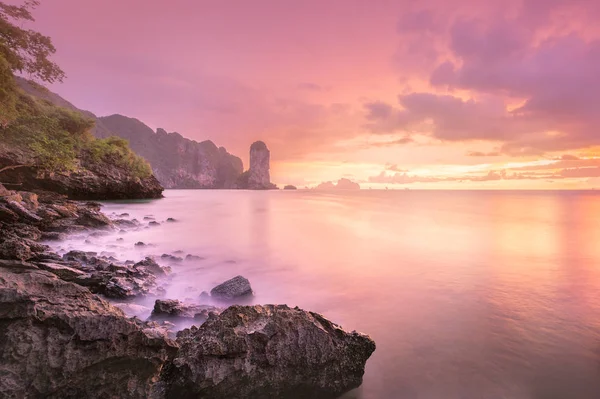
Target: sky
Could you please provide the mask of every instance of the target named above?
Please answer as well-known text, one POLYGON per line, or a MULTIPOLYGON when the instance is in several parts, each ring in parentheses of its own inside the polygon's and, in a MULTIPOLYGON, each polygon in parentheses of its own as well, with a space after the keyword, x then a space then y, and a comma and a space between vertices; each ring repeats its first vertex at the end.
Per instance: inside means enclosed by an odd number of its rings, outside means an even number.
POLYGON ((67 80, 50 88, 78 106, 100 116, 119 113, 198 141, 209 139, 242 158, 247 167, 249 146, 256 140, 264 140, 271 151, 271 173, 273 182, 304 187, 344 177, 360 183, 363 188, 478 188, 571 189, 600 187, 600 16, 600 0, 396 0, 242 0, 220 1, 188 0, 45 0, 35 12, 36 22, 30 27, 52 37, 57 50, 54 60, 66 71, 67 80))

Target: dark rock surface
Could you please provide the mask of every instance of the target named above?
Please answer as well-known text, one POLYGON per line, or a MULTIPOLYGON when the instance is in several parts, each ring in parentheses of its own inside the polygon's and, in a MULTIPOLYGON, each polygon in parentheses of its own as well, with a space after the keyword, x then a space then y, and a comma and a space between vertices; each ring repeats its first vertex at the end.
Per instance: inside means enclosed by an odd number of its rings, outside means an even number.
POLYGON ((248 280, 242 276, 237 276, 233 278, 222 283, 215 287, 211 291, 211 296, 217 299, 228 301, 238 298, 244 297, 251 296, 253 293, 252 289, 248 280))
POLYGON ((285 185, 284 188, 284 190, 297 190, 297 187, 293 185, 285 185))
POLYGON ((221 312, 223 309, 208 305, 188 304, 182 302, 178 300, 164 300, 156 299, 152 314, 152 318, 183 318, 206 319, 212 311, 217 314, 221 312))
POLYGON ((62 280, 50 273, 39 269, 32 264, 18 261, 0 261, 0 397, 31 398, 147 398, 155 381, 168 357, 176 352, 176 345, 162 333, 150 326, 125 317, 122 311, 110 305, 80 286, 62 280))
POLYGON ((218 316, 212 316, 198 328, 187 329, 179 333, 177 341, 180 347, 176 357, 165 369, 163 376, 166 398, 278 398, 334 398, 362 383, 365 363, 375 349, 375 343, 367 336, 356 332, 348 333, 318 314, 288 307, 284 305, 266 305, 262 306, 232 306, 218 316))

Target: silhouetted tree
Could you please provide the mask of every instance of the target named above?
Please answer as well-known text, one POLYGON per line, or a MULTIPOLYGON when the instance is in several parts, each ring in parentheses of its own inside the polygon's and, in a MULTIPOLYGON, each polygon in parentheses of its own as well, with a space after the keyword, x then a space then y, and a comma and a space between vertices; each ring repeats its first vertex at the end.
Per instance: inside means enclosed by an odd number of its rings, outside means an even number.
POLYGON ((31 77, 50 83, 57 81, 62 81, 65 75, 61 68, 48 58, 56 51, 50 38, 35 31, 17 26, 18 22, 34 21, 31 11, 39 5, 39 0, 25 0, 21 6, 9 5, 0 0, 0 54, 13 72, 28 73, 31 77))

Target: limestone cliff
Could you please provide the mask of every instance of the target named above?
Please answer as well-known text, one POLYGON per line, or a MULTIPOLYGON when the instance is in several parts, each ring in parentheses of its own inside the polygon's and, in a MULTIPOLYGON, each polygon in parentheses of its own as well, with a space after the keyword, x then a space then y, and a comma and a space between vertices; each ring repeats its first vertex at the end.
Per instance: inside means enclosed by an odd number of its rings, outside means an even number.
POLYGON ((131 148, 149 162, 156 177, 165 188, 233 188, 235 182, 244 169, 241 159, 227 152, 224 147, 218 147, 210 140, 198 142, 185 138, 177 133, 168 133, 163 129, 159 129, 155 132, 148 126, 136 119, 118 115, 98 118, 105 130, 95 132, 100 137, 113 134, 128 140, 131 148))
POLYGON ((249 169, 240 176, 237 181, 236 188, 257 190, 274 189, 278 188, 274 184, 270 182, 270 152, 264 142, 260 141, 255 141, 250 148, 250 164, 249 169))

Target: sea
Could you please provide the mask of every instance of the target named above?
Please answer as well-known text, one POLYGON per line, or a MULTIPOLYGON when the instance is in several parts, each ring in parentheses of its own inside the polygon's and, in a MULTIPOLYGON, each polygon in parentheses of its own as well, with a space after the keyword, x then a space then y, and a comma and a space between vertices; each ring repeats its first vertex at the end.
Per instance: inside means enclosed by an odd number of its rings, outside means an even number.
MULTIPOLYGON (((143 223, 139 230, 76 238, 57 244, 56 250, 85 249, 110 252, 119 259, 140 260, 149 255, 174 269, 164 295, 170 299, 195 300, 199 294, 238 274, 248 278, 255 293, 253 304, 287 304, 320 313, 345 329, 370 334, 378 347, 367 363, 362 386, 342 397, 346 399, 570 399, 600 399, 600 193, 595 191, 477 191, 387 190, 290 191, 166 190, 163 200, 104 202, 103 212, 113 216, 125 213, 143 223), (194 255, 200 258, 178 262, 163 261, 161 254, 194 255), (141 240, 146 246, 133 245, 141 240)), ((132 313, 147 318, 153 303, 140 300, 132 313)))

